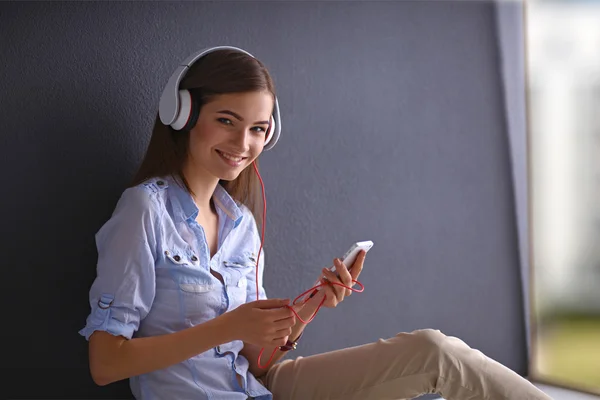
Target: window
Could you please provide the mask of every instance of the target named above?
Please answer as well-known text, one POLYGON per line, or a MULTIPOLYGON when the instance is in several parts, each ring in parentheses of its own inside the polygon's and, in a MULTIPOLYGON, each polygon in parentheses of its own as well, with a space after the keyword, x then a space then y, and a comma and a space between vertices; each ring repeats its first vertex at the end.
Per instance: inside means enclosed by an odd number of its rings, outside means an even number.
POLYGON ((584 1, 528 1, 524 2, 525 14, 529 134, 531 256, 532 342, 531 376, 535 380, 600 394, 600 2, 584 1))

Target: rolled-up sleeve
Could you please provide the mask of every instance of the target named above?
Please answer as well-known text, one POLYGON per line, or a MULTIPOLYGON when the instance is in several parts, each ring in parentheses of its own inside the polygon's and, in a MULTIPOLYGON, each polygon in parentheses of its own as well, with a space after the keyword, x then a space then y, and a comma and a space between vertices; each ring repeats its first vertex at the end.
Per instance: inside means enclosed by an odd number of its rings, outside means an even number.
POLYGON ((96 242, 98 254, 97 275, 90 289, 89 298, 91 311, 87 318, 85 327, 78 332, 88 340, 92 333, 99 330, 130 339, 151 308, 155 294, 155 274, 157 218, 156 198, 142 187, 127 188, 119 200, 111 217, 101 228, 96 235, 96 242))

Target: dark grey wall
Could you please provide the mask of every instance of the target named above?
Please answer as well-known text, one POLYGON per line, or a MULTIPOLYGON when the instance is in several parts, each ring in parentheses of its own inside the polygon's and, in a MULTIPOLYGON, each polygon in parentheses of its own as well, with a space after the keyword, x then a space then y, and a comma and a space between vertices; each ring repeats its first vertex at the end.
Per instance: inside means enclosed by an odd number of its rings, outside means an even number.
POLYGON ((108 217, 144 153, 161 90, 176 64, 195 50, 220 43, 247 48, 266 63, 275 77, 283 118, 283 137, 274 150, 261 156, 268 204, 265 286, 270 297, 294 297, 312 284, 321 268, 345 251, 352 241, 369 239, 376 242, 361 278, 366 292, 351 296, 337 310, 323 310, 309 328, 296 355, 307 355, 371 341, 403 331, 431 327, 460 338, 523 375, 526 371, 525 339, 514 204, 493 3, 481 2, 255 2, 49 3, 1 3, 0 8, 0 45, 3 55, 0 86, 1 168, 3 172, 2 221, 3 342, 10 348, 4 355, 3 387, 9 397, 114 398, 128 391, 126 382, 96 389, 87 372, 87 344, 78 334, 88 311, 87 293, 95 272, 94 233, 108 217), (28 375, 25 387, 14 380, 28 375))

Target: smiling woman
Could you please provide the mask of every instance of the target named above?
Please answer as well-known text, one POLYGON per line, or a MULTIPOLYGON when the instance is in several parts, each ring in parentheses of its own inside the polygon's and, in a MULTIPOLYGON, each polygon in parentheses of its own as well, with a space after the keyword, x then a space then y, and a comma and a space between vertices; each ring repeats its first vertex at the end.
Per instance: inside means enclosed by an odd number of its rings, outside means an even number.
MULTIPOLYGON (((162 97, 159 112, 148 150, 133 184, 123 192, 113 214, 96 235, 98 254, 97 276, 90 290, 91 312, 81 333, 89 342, 90 370, 95 381, 102 386, 128 377, 135 398, 205 398, 270 400, 410 398, 427 393, 441 393, 447 400, 505 398, 545 400, 549 397, 511 370, 463 342, 432 328, 400 333, 386 339, 325 353, 277 362, 289 351, 295 350, 306 326, 321 307, 335 308, 349 295, 362 270, 366 255, 364 249, 349 266, 335 258, 335 273, 324 268, 317 279, 326 278, 314 294, 290 305, 288 299, 267 299, 262 280, 265 262, 256 221, 249 209, 249 196, 257 192, 253 173, 262 182, 255 163, 261 153, 275 144, 280 126, 277 100, 269 74, 259 62, 244 51, 212 50, 190 68, 180 86, 178 81, 187 68, 173 74, 162 97)), ((203 56, 192 56, 186 66, 203 56)))
MULTIPOLYGON (((183 171, 183 166, 188 157, 195 159, 193 148, 202 153, 201 143, 207 141, 197 134, 206 126, 213 133, 211 141, 220 140, 217 136, 222 135, 223 142, 229 139, 242 129, 248 128, 257 135, 250 135, 247 139, 249 143, 225 144, 234 160, 230 166, 240 167, 240 171, 231 171, 218 182, 231 194, 234 199, 248 206, 257 221, 261 221, 262 213, 259 181, 252 170, 242 168, 253 160, 258 167, 259 161, 256 157, 256 144, 262 140, 262 145, 274 145, 266 141, 265 130, 276 123, 271 116, 276 96, 274 83, 265 67, 260 61, 234 49, 223 49, 205 55, 191 66, 180 83, 179 88, 188 90, 193 98, 191 114, 181 131, 174 131, 164 124, 157 115, 151 139, 144 159, 133 181, 134 186, 153 176, 161 176, 177 171, 183 171), (244 124, 244 115, 255 117, 259 116, 260 121, 254 123, 249 127, 244 124), (245 149, 252 144, 253 158, 249 153, 250 149, 245 149), (243 155, 247 160, 235 160, 243 155), (238 121, 233 120, 223 116, 230 116, 238 121)), ((184 175, 181 181, 190 192, 194 193, 184 175)), ((227 150, 213 147, 209 148, 221 155, 227 150)), ((222 156, 220 160, 227 160, 227 156, 222 156)))
POLYGON ((241 49, 220 47, 198 53, 189 58, 176 70, 164 91, 147 152, 131 185, 122 195, 112 216, 97 234, 98 274, 90 291, 91 312, 81 333, 89 340, 90 368, 94 380, 101 385, 128 378, 135 398, 143 398, 149 393, 158 398, 190 398, 207 393, 228 398, 268 395, 267 391, 250 371, 256 362, 255 355, 242 356, 253 346, 285 346, 295 320, 286 300, 267 300, 262 284, 264 257, 259 257, 258 212, 259 189, 257 157, 277 142, 280 128, 278 104, 272 79, 262 63, 241 49), (197 371, 210 371, 211 378, 197 376, 197 371), (235 360, 232 370, 231 355, 235 360), (264 315, 255 314, 264 309, 264 315))
MULTIPOLYGON (((232 181, 250 164, 256 159, 262 150, 265 140, 265 133, 269 125, 269 120, 273 107, 273 97, 269 92, 256 92, 225 94, 214 96, 211 101, 202 107, 196 124, 189 132, 189 161, 185 166, 183 172, 194 180, 202 180, 201 176, 219 176, 221 180, 232 181), (253 122, 247 117, 241 116, 258 116, 263 122, 253 122), (226 106, 236 111, 224 110, 226 106), (234 116, 226 119, 224 115, 234 116)), ((250 168, 247 172, 254 172, 250 168)))

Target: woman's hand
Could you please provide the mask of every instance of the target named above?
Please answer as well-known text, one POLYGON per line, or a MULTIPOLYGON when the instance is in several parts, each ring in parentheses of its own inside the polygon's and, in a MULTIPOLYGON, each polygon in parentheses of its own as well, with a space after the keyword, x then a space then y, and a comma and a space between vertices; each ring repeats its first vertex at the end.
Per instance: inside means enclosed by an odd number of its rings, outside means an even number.
POLYGON ((235 339, 241 340, 246 343, 250 343, 260 347, 279 346, 285 345, 297 320, 294 314, 287 306, 290 300, 272 299, 267 299, 246 303, 229 312, 229 325, 235 339))
POLYGON ((326 299, 323 305, 324 307, 333 308, 343 301, 345 297, 352 295, 352 290, 346 288, 338 285, 342 284, 350 288, 354 286, 353 280, 357 280, 363 268, 366 252, 362 249, 349 270, 343 263, 341 259, 334 259, 334 265, 338 275, 325 268, 321 271, 325 279, 321 278, 318 283, 325 283, 325 286, 321 286, 319 291, 314 295, 312 300, 317 301, 319 304, 325 295, 326 299), (332 284, 337 282, 337 285, 332 284))

